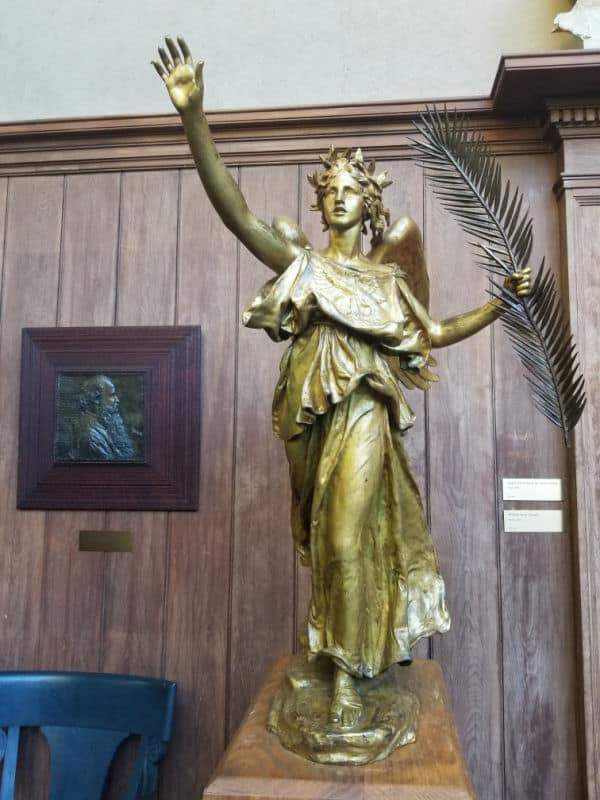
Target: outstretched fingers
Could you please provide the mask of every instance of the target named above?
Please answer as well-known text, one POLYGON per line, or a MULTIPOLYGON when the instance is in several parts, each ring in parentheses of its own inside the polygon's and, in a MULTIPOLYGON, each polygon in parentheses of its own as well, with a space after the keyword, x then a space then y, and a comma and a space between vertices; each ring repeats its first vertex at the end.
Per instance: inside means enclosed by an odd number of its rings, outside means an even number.
POLYGON ((171 37, 165 37, 165 42, 170 54, 173 61, 174 66, 178 66, 182 64, 181 54, 179 50, 171 37))
POLYGON ((166 36, 164 45, 158 48, 159 59, 151 61, 154 68, 167 87, 172 100, 176 108, 180 112, 192 103, 202 104, 203 96, 203 62, 194 63, 190 49, 182 36, 178 36, 176 43, 174 37, 166 36))
POLYGON ((168 73, 170 73, 174 67, 174 66, 166 52, 163 47, 159 47, 158 50, 162 62, 168 73))
POLYGON ((177 36, 177 45, 172 37, 165 37, 166 50, 163 46, 158 48, 158 52, 160 57, 160 61, 152 61, 153 65, 162 79, 166 80, 168 76, 175 68, 183 63, 187 65, 193 65, 193 60, 190 49, 182 36, 177 36))
POLYGON ((186 64, 192 64, 193 60, 190 49, 182 36, 178 36, 177 39, 178 44, 186 64))
POLYGON ((168 74, 160 63, 154 60, 151 62, 161 79, 166 83, 168 78, 168 74))

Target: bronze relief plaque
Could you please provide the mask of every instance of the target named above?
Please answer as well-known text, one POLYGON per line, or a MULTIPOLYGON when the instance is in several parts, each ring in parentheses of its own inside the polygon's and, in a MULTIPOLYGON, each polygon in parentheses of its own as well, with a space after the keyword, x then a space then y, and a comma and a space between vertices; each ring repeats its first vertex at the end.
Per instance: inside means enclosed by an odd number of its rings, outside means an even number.
POLYGON ((145 461, 145 430, 144 373, 121 373, 59 372, 57 376, 54 457, 56 462, 120 462, 133 463, 145 461))
POLYGON ((137 327, 37 328, 23 330, 17 504, 21 509, 194 510, 198 508, 200 448, 200 328, 196 326, 141 326, 137 327))

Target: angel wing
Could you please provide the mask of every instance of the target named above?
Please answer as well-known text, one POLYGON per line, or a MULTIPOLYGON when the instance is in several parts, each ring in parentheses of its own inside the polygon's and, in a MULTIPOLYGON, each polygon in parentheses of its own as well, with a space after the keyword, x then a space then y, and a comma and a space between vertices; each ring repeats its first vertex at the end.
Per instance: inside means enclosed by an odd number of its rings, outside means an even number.
MULTIPOLYGON (((412 294, 428 312, 429 306, 429 288, 430 284, 424 256, 421 232, 417 224, 410 217, 402 217, 387 228, 383 235, 382 240, 367 256, 373 263, 396 263, 405 272, 404 277, 412 294)), ((439 377, 428 369, 432 366, 436 366, 436 361, 430 356, 425 366, 420 368, 412 367, 401 361, 396 374, 405 387, 409 389, 418 388, 425 391, 430 388, 431 382, 439 382, 439 377)))
POLYGON ((424 257, 421 232, 417 224, 410 217, 402 217, 390 225, 383 234, 381 242, 371 250, 367 257, 375 263, 394 263, 401 267, 405 274, 405 279, 412 293, 427 310, 429 309, 429 280, 424 257))
POLYGON ((312 248, 311 244, 306 237, 303 231, 295 221, 287 217, 275 217, 272 222, 272 228, 284 239, 292 244, 302 248, 312 248))

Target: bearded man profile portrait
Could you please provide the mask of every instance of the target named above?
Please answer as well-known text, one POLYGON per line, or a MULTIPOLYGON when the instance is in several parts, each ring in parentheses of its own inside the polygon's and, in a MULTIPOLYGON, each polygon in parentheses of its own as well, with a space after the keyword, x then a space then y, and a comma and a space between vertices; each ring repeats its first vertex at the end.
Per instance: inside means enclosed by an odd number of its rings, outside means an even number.
POLYGON ((128 461, 135 458, 135 451, 120 412, 120 402, 114 383, 104 375, 94 375, 82 384, 79 399, 80 414, 72 422, 72 438, 69 459, 79 461, 128 461))

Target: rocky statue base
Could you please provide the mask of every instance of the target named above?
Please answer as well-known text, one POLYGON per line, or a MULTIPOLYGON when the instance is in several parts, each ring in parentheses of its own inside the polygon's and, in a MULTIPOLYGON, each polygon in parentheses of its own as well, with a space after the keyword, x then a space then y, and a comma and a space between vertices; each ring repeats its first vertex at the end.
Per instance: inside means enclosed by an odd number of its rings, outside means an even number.
POLYGON ((298 690, 293 688, 289 676, 301 686, 307 678, 288 658, 278 660, 264 682, 232 740, 216 771, 204 792, 204 800, 333 800, 436 800, 474 800, 475 796, 462 753, 440 667, 436 662, 417 660, 409 667, 400 668, 401 681, 410 681, 408 688, 416 694, 420 702, 419 725, 416 742, 395 749, 388 757, 364 766, 315 763, 283 747, 278 738, 267 731, 267 723, 272 714, 275 697, 284 692, 282 705, 277 712, 278 700, 273 711, 281 721, 281 710, 286 704, 287 683, 296 698, 292 705, 297 704, 298 690))
POLYGON ((283 746, 303 757, 321 764, 363 765, 386 758, 397 747, 414 742, 416 737, 420 703, 414 691, 414 672, 409 668, 396 665, 373 679, 356 680, 355 685, 363 704, 361 718, 354 728, 346 728, 328 721, 332 696, 333 672, 331 661, 323 659, 308 662, 305 654, 298 654, 291 661, 285 678, 275 695, 266 728, 278 736, 283 746))

